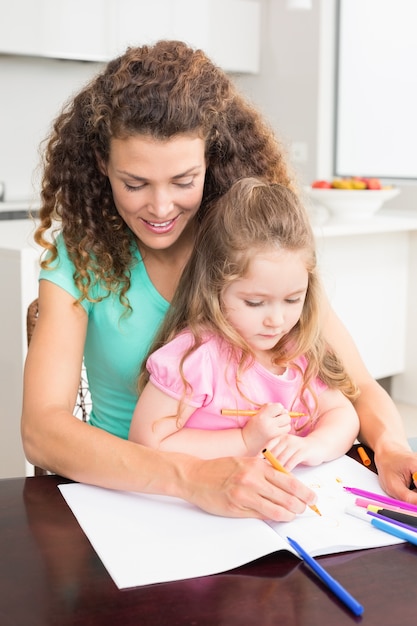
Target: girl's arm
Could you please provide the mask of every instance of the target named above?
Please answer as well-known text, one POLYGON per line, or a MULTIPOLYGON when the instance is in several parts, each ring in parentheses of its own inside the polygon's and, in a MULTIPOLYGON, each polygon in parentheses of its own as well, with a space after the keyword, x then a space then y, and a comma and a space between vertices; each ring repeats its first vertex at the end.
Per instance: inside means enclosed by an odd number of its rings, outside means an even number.
POLYGON ((230 457, 212 460, 202 460, 190 455, 160 452, 117 437, 83 422, 73 416, 72 412, 77 393, 87 324, 87 315, 81 307, 74 307, 74 298, 61 288, 45 280, 41 280, 39 295, 39 316, 29 349, 25 370, 23 412, 21 425, 24 450, 29 461, 53 472, 77 481, 113 489, 168 495, 180 497, 211 513, 234 517, 252 517, 282 521, 289 521, 315 501, 315 494, 298 480, 276 471, 261 459, 230 457))
POLYGON ((412 481, 412 474, 417 471, 417 454, 412 452, 407 440, 402 419, 394 403, 388 394, 371 376, 362 360, 356 347, 351 337, 339 319, 326 302, 327 308, 324 327, 326 339, 342 360, 346 369, 351 377, 360 388, 361 394, 354 404, 360 420, 360 430, 359 439, 373 449, 380 482, 385 491, 392 496, 410 502, 417 503, 417 491, 411 491, 409 487, 412 481))
POLYGON ((318 412, 319 416, 310 433, 305 436, 290 435, 283 437, 274 448, 274 452, 290 472, 297 464, 315 465, 332 460, 341 456, 349 450, 357 437, 359 429, 359 419, 351 403, 338 389, 327 389, 321 393, 319 397, 318 412))
POLYGON ((351 448, 359 433, 359 418, 351 402, 337 389, 328 389, 320 394, 318 405, 319 417, 313 428, 312 432, 305 438, 309 447, 316 448, 321 458, 321 462, 326 462, 342 456, 351 448))
POLYGON ((149 381, 140 396, 134 412, 129 434, 129 439, 147 446, 161 450, 190 453, 206 459, 233 455, 240 456, 255 455, 281 434, 290 431, 290 417, 280 404, 270 404, 265 406, 254 416, 250 419, 244 428, 233 428, 221 430, 211 430, 191 428, 182 428, 190 416, 195 411, 195 407, 183 405, 180 424, 177 417, 179 402, 165 393, 149 381))

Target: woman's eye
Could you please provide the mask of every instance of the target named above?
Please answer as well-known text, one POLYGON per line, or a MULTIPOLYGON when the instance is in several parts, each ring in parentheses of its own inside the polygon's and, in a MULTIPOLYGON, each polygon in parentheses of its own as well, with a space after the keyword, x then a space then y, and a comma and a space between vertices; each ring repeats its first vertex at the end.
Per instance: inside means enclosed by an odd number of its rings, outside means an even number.
POLYGON ((180 187, 183 188, 189 188, 194 186, 194 179, 192 178, 193 179, 188 179, 184 181, 177 181, 175 184, 180 187))
POLYGON ((124 183, 124 187, 126 191, 131 192, 137 191, 143 188, 144 186, 144 184, 136 185, 135 186, 124 183))

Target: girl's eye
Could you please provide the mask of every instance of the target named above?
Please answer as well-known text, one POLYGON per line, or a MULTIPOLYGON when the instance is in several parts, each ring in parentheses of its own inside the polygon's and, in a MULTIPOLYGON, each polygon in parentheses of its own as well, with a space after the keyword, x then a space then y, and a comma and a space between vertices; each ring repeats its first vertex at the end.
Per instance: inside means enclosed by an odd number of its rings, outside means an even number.
POLYGON ((251 307, 257 307, 262 306, 263 302, 264 301, 252 301, 246 300, 244 301, 246 305, 246 306, 251 307))

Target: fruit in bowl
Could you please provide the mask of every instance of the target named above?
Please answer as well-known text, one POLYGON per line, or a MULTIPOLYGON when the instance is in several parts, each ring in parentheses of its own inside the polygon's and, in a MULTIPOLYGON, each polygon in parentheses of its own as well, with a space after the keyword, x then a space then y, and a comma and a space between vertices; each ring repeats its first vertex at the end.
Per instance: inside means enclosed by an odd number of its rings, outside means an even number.
POLYGON ((331 181, 323 180, 316 180, 305 189, 310 198, 321 207, 325 207, 332 217, 336 217, 339 220, 352 220, 368 218, 375 214, 385 202, 399 194, 400 190, 392 186, 383 186, 378 178, 357 177, 335 178, 331 181))
POLYGON ((315 180, 311 185, 312 188, 343 189, 350 189, 361 190, 365 189, 376 190, 392 188, 392 186, 383 186, 381 182, 378 178, 371 178, 354 176, 350 177, 335 178, 331 181, 323 180, 315 180))
POLYGON ((325 180, 315 180, 311 185, 312 188, 324 189, 328 189, 332 188, 332 184, 329 182, 325 180))

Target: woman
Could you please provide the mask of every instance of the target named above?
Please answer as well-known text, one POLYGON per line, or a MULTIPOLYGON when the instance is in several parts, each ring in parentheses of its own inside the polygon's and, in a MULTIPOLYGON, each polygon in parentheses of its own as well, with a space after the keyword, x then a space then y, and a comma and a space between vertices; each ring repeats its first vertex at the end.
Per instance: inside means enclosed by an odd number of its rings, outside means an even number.
MULTIPOLYGON (((31 342, 25 369, 22 436, 28 461, 79 481, 112 488, 178 495, 214 513, 288 520, 314 501, 314 494, 295 480, 275 472, 263 460, 230 458, 206 461, 189 456, 157 452, 126 440, 136 400, 136 377, 153 335, 165 314, 182 270, 192 250, 201 214, 240 177, 253 175, 291 187, 292 182, 281 150, 260 116, 236 91, 228 77, 202 54, 179 42, 159 42, 155 46, 132 49, 113 61, 67 105, 55 122, 46 150, 40 218, 36 239, 50 254, 43 262, 39 292, 39 319, 31 342), (84 424, 72 416, 84 353, 93 403, 91 424, 84 424), (61 231, 56 241, 50 237, 54 227, 61 231)), ((325 335, 362 391, 357 406, 365 439, 374 449, 384 485, 391 493, 406 496, 404 482, 417 467, 417 460, 408 452, 400 418, 388 396, 370 377, 344 327, 328 309, 325 335)))

